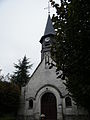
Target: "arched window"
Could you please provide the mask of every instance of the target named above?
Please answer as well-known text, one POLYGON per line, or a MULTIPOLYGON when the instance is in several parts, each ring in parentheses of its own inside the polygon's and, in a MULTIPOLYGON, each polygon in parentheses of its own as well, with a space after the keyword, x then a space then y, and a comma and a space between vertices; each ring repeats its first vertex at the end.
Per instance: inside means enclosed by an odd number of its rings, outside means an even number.
POLYGON ((72 102, 70 97, 66 97, 65 99, 65 103, 66 107, 71 107, 72 106, 72 102))
POLYGON ((29 101, 29 109, 32 109, 33 107, 33 100, 31 98, 29 101))

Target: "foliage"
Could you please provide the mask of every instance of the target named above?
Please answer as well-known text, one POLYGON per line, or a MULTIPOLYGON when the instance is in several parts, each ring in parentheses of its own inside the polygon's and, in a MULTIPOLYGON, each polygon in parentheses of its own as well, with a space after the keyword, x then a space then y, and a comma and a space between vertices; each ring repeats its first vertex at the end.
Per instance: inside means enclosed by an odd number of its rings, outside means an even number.
POLYGON ((1 82, 4 78, 4 77, 1 73, 2 70, 0 68, 0 80, 1 82))
POLYGON ((31 62, 28 62, 28 60, 25 55, 23 59, 18 61, 19 63, 18 64, 14 64, 14 66, 16 69, 16 70, 12 76, 11 77, 11 81, 18 85, 19 85, 20 88, 26 84, 30 78, 29 69, 31 69, 32 65, 33 64, 28 64, 31 62))
POLYGON ((56 61, 57 67, 57 71, 61 70, 63 71, 63 75, 58 76, 64 78, 66 75, 68 78, 66 81, 66 85, 70 93, 72 93, 72 96, 74 100, 75 100, 77 104, 82 106, 88 110, 90 114, 90 103, 89 105, 90 97, 90 75, 89 77, 90 69, 90 48, 89 44, 90 38, 90 4, 88 0, 75 0, 67 2, 66 0, 61 0, 61 1, 60 5, 56 4, 55 1, 51 0, 52 5, 56 8, 56 12, 57 14, 53 16, 52 20, 56 31, 56 44, 53 45, 52 50, 52 58, 56 61))
POLYGON ((4 81, 0 81, 0 116, 4 114, 8 114, 6 113, 12 114, 10 113, 15 114, 16 114, 19 106, 20 94, 20 90, 18 86, 8 82, 4 81))

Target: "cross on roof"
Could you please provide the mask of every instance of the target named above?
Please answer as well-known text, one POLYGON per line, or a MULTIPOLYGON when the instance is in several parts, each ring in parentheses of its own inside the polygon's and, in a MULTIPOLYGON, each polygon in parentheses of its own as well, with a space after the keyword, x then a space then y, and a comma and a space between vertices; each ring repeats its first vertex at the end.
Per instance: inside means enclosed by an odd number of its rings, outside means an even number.
POLYGON ((43 9, 48 9, 48 14, 50 14, 50 10, 51 6, 50 8, 50 2, 48 0, 48 7, 47 7, 43 9))

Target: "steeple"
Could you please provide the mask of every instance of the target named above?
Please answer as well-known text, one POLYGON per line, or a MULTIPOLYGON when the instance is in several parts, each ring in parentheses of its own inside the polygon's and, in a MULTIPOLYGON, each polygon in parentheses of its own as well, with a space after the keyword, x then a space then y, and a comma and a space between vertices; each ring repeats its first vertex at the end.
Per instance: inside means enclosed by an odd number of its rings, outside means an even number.
POLYGON ((52 23, 50 16, 50 14, 48 14, 47 24, 46 25, 44 34, 41 38, 40 43, 42 43, 43 39, 44 38, 48 36, 54 36, 55 35, 55 31, 53 26, 52 23))
POLYGON ((48 7, 44 9, 48 9, 48 17, 46 26, 44 34, 44 36, 50 35, 52 35, 50 34, 55 35, 55 31, 53 27, 52 22, 50 16, 50 1, 48 1, 48 7))
POLYGON ((44 34, 41 38, 40 42, 42 45, 41 56, 41 60, 43 60, 43 57, 44 59, 47 54, 49 58, 50 57, 50 53, 51 47, 53 43, 55 40, 54 41, 55 32, 54 28, 52 24, 51 17, 50 19, 50 14, 48 14, 48 17, 46 26, 44 34))
POLYGON ((55 31, 53 27, 52 22, 49 14, 48 17, 48 18, 45 30, 44 35, 44 36, 52 34, 53 35, 55 35, 55 31))

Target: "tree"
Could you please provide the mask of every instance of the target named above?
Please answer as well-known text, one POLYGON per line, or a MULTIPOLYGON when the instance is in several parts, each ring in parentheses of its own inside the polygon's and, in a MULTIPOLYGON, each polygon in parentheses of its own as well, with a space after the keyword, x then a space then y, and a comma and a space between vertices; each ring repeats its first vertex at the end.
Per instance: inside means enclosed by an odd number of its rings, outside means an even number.
POLYGON ((1 82, 4 78, 4 77, 1 73, 2 70, 0 68, 0 80, 1 82))
POLYGON ((5 81, 0 81, 0 116, 3 115, 8 114, 12 114, 16 115, 19 107, 20 97, 20 90, 18 86, 9 82, 5 81))
POLYGON ((88 0, 73 0, 68 2, 65 0, 61 0, 61 6, 57 4, 52 0, 51 1, 52 5, 56 8, 57 13, 56 17, 54 14, 52 21, 53 21, 56 32, 56 44, 53 45, 52 50, 52 57, 55 61, 57 65, 57 71, 62 70, 63 72, 63 74, 58 76, 64 78, 66 75, 68 78, 65 83, 67 88, 72 95, 73 99, 76 101, 77 105, 83 106, 84 108, 88 110, 88 111, 90 115, 90 103, 89 105, 90 97, 90 55, 90 48, 89 44, 90 38, 90 4, 88 0))
POLYGON ((18 64, 14 64, 14 66, 16 69, 16 70, 12 76, 11 77, 11 82, 12 80, 15 84, 19 85, 20 89, 23 85, 24 87, 30 78, 29 69, 31 69, 32 65, 33 64, 28 64, 31 62, 28 62, 28 60, 25 55, 24 57, 21 61, 20 59, 18 64))

